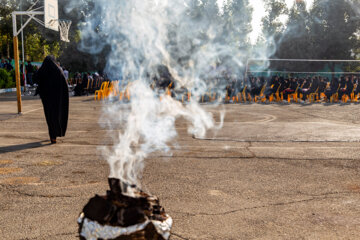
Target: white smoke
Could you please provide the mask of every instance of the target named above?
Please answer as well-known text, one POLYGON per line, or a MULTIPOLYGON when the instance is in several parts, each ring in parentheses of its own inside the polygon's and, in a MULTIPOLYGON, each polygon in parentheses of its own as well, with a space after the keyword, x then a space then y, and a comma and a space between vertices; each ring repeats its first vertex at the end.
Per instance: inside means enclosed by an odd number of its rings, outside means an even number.
POLYGON ((169 96, 163 95, 161 101, 151 88, 141 80, 137 80, 132 83, 130 88, 131 100, 129 104, 112 104, 106 103, 104 119, 108 119, 109 129, 115 129, 125 125, 122 130, 118 131, 117 138, 114 139, 116 144, 111 148, 104 151, 107 160, 110 166, 110 177, 120 179, 131 184, 139 185, 144 164, 144 159, 149 153, 157 151, 169 152, 171 148, 167 145, 178 135, 175 128, 175 120, 181 116, 190 123, 189 133, 199 137, 203 137, 208 129, 216 127, 211 114, 204 111, 194 100, 187 105, 184 105, 169 96))
MULTIPOLYGON (((94 0, 93 12, 82 26, 81 31, 82 40, 80 48, 92 53, 100 53, 105 46, 110 46, 110 52, 107 59, 106 73, 114 80, 122 78, 122 86, 127 86, 132 100, 127 104, 116 101, 109 101, 104 104, 104 115, 102 120, 107 122, 107 128, 111 131, 114 143, 113 147, 103 149, 104 155, 110 166, 110 177, 118 178, 125 182, 139 186, 144 166, 144 160, 151 152, 162 151, 170 153, 172 143, 177 135, 175 121, 180 118, 188 122, 188 133, 202 138, 210 128, 222 127, 216 125, 211 113, 207 112, 199 105, 198 101, 202 95, 210 89, 217 89, 218 96, 222 97, 224 93, 225 83, 215 79, 217 63, 226 61, 231 70, 241 72, 244 68, 243 60, 246 56, 244 50, 240 51, 238 46, 225 44, 226 35, 225 26, 213 20, 220 15, 215 5, 214 12, 201 13, 201 2, 196 0, 94 0), (167 67, 174 78, 175 85, 177 90, 184 88, 191 91, 192 97, 188 104, 183 104, 175 99, 163 94, 160 101, 159 93, 153 90, 150 85, 154 76, 159 76, 158 70, 160 65, 167 67)), ((223 112, 220 117, 221 123, 224 117, 223 112)))

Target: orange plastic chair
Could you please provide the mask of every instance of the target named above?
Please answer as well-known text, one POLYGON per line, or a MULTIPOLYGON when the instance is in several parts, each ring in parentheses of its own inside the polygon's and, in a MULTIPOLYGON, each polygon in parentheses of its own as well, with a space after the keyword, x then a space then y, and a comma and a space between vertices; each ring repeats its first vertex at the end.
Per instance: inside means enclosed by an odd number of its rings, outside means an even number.
POLYGON ((266 89, 266 84, 264 84, 258 96, 257 94, 254 98, 254 102, 257 102, 258 100, 258 98, 260 98, 264 95, 265 87, 266 89))
POLYGON ((95 97, 94 95, 95 100, 97 100, 104 99, 106 90, 108 86, 109 82, 108 81, 104 81, 106 82, 103 82, 100 88, 100 89, 95 91, 95 97))
POLYGON ((246 85, 241 93, 240 97, 242 97, 242 100, 245 104, 246 100, 246 91, 247 87, 246 85))
POLYGON ((299 85, 298 85, 294 93, 292 93, 288 95, 288 99, 287 100, 289 104, 291 102, 291 98, 292 98, 294 102, 298 102, 298 93, 299 85))
POLYGON ((338 96, 339 96, 338 92, 340 88, 340 86, 339 84, 337 91, 330 97, 330 101, 331 103, 334 102, 338 102, 338 96))
POLYGON ((316 96, 318 95, 318 91, 319 89, 318 87, 314 93, 310 93, 308 96, 308 99, 310 103, 313 102, 315 102, 316 96))

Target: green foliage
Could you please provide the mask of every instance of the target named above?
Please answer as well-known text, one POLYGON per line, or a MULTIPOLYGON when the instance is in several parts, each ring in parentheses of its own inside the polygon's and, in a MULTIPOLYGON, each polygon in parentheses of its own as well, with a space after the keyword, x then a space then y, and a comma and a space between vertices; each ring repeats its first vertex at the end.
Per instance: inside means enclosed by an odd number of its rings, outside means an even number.
POLYGON ((55 57, 59 57, 60 49, 60 47, 59 42, 48 43, 42 38, 40 34, 35 33, 35 34, 28 36, 26 41, 26 45, 27 55, 31 57, 30 58, 31 60, 40 62, 41 61, 48 55, 54 55, 55 57))
MULTIPOLYGON (((288 58, 347 59, 360 58, 360 42, 359 37, 360 33, 359 0, 314 0, 314 7, 308 12, 304 1, 297 1, 293 8, 288 11, 285 0, 264 0, 267 8, 267 14, 263 20, 263 27, 265 40, 259 40, 258 46, 274 47, 274 58, 288 58), (289 19, 286 24, 281 21, 284 17, 289 19)), ((45 56, 50 54, 58 57, 62 65, 72 72, 102 70, 106 63, 106 57, 110 50, 106 47, 100 54, 94 55, 83 52, 78 48, 82 38, 79 27, 86 17, 90 15, 94 6, 94 0, 61 0, 59 4, 59 18, 71 20, 72 24, 69 33, 70 44, 59 41, 59 32, 49 30, 33 21, 28 24, 24 30, 25 48, 25 59, 41 62, 45 56)), ((232 48, 236 47, 242 50, 244 59, 250 56, 252 47, 247 36, 251 31, 252 10, 249 6, 250 0, 239 0, 225 1, 223 12, 219 13, 217 0, 192 0, 187 2, 190 7, 189 14, 197 24, 198 33, 205 33, 197 37, 205 44, 210 40, 206 34, 209 30, 216 31, 217 41, 232 48)), ((0 57, 13 57, 13 50, 12 23, 11 12, 18 10, 26 10, 35 0, 0 0, 0 57)), ((184 61, 192 52, 202 47, 192 43, 190 52, 180 56, 179 61, 184 61)), ((296 70, 316 70, 321 67, 313 64, 310 69, 308 65, 296 65, 296 70)), ((292 64, 286 65, 281 65, 282 70, 295 70, 292 64)), ((18 17, 18 30, 20 26, 20 17, 18 17)), ((24 17, 25 22, 29 17, 24 17)), ((350 69, 357 69, 351 66, 350 69)))
MULTIPOLYGON (((56 56, 60 56, 60 49, 58 32, 54 32, 46 29, 34 21, 30 21, 30 22, 23 31, 25 42, 25 57, 27 60, 42 61, 46 55, 50 54, 56 56)), ((14 58, 13 53, 13 30, 11 13, 14 11, 24 10, 29 8, 35 1, 29 0, 24 0, 20 1, 14 0, 0 0, 0 56, 14 58)), ((17 27, 19 30, 21 24, 20 17, 17 17, 17 27)), ((21 53, 21 41, 19 38, 19 50, 21 53)), ((23 17, 23 23, 29 18, 27 17, 23 17)))
POLYGON ((101 71, 105 68, 106 61, 106 57, 109 51, 109 48, 105 48, 103 51, 98 54, 94 55, 84 52, 79 49, 79 44, 81 40, 81 35, 79 27, 84 20, 85 16, 88 16, 92 10, 93 6, 93 0, 86 0, 78 1, 68 0, 64 0, 59 3, 59 18, 67 19, 72 21, 72 22, 69 34, 70 43, 60 42, 60 49, 59 60, 62 66, 66 68, 71 72, 101 71))
MULTIPOLYGON (((14 69, 9 72, 9 73, 11 77, 13 84, 14 87, 16 85, 15 70, 16 69, 14 69)), ((25 79, 24 78, 23 74, 21 71, 20 73, 20 79, 25 79)), ((23 85, 23 81, 21 80, 21 85, 23 85)))
POLYGON ((0 69, 0 88, 11 88, 15 86, 15 84, 12 79, 11 74, 4 69, 0 69))
POLYGON ((284 30, 284 26, 282 22, 281 21, 281 17, 287 16, 288 14, 288 10, 286 5, 285 0, 268 0, 266 3, 268 14, 264 17, 263 22, 263 27, 264 35, 267 37, 273 37, 277 36, 284 30))
MULTIPOLYGON (((263 19, 264 30, 268 34, 267 37, 273 36, 276 44, 276 49, 273 58, 294 59, 354 59, 356 56, 356 50, 359 45, 359 40, 354 33, 360 30, 360 19, 351 1, 347 0, 338 0, 334 1, 328 0, 315 0, 312 9, 308 12, 305 2, 299 1, 287 12, 284 5, 284 0, 269 1, 268 7, 269 15, 263 19), (286 25, 279 24, 276 19, 283 13, 288 15, 288 20, 286 25)), ((296 63, 292 62, 284 63, 272 62, 270 68, 279 70, 296 71, 317 71, 324 68, 324 63, 296 63)), ((334 64, 328 64, 332 71, 336 68, 334 64)))

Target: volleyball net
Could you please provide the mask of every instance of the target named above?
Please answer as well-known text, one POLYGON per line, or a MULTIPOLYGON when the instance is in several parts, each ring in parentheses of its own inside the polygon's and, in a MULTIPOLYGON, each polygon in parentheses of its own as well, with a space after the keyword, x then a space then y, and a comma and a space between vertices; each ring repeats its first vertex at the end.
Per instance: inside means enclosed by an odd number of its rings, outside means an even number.
POLYGON ((360 60, 330 60, 308 59, 249 59, 246 66, 245 79, 249 76, 258 77, 269 77, 273 76, 294 77, 298 77, 319 76, 331 78, 332 77, 338 77, 351 75, 355 75, 360 76, 360 60))

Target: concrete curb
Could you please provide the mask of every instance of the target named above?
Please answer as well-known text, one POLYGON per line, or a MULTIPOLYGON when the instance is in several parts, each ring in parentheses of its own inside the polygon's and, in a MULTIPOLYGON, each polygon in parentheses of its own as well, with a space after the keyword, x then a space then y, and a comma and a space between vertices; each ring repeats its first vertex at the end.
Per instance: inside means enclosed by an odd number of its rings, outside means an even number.
MULTIPOLYGON (((4 93, 15 92, 16 92, 16 88, 9 88, 7 89, 0 89, 0 94, 4 93)), ((23 91, 23 87, 21 87, 21 91, 23 91)))

